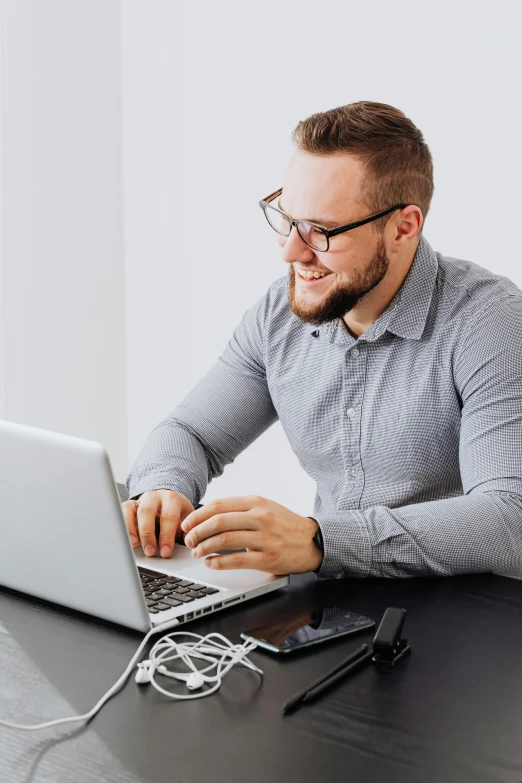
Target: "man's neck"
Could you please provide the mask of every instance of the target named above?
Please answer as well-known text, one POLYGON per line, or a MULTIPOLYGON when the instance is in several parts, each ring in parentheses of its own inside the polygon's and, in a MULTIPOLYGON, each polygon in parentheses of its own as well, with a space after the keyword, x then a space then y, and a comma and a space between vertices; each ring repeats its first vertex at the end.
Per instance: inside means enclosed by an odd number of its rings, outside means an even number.
POLYGON ((403 257, 396 256, 392 258, 387 272, 381 282, 360 300, 356 306, 342 317, 349 334, 356 339, 366 332, 388 307, 405 280, 412 265, 419 242, 412 248, 408 247, 403 257))

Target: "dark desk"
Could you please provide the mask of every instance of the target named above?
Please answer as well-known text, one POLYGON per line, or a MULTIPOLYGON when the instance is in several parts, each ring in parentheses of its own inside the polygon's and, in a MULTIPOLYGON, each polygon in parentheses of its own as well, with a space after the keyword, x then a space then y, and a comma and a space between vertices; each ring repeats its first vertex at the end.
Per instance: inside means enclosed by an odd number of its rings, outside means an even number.
MULTIPOLYGON (((239 642, 239 631, 301 607, 342 605, 379 619, 388 604, 407 608, 406 634, 414 650, 410 658, 390 673, 368 668, 317 703, 283 719, 280 713, 284 701, 362 642, 372 639, 371 634, 332 643, 298 658, 281 660, 258 652, 252 657, 266 672, 261 687, 258 676, 245 670, 233 670, 215 696, 191 702, 170 702, 149 687, 139 688, 132 679, 86 728, 59 727, 30 735, 0 727, 0 782, 83 783, 106 781, 113 783, 260 783, 336 781, 406 783, 501 781, 522 782, 522 582, 488 575, 446 579, 317 581, 309 576, 293 578, 287 589, 185 626, 202 634, 214 629, 239 642)), ((0 591, 0 714, 10 720, 33 723, 88 710, 119 676, 138 645, 139 635, 5 591, 0 591)))

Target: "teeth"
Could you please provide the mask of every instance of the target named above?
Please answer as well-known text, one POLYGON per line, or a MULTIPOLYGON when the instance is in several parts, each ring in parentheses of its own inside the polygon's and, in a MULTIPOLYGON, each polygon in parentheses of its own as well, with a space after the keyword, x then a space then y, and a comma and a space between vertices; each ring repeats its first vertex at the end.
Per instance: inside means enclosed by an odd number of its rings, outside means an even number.
POLYGON ((300 270, 299 273, 303 278, 309 280, 314 278, 317 279, 321 278, 326 276, 326 273, 320 272, 308 272, 300 270))

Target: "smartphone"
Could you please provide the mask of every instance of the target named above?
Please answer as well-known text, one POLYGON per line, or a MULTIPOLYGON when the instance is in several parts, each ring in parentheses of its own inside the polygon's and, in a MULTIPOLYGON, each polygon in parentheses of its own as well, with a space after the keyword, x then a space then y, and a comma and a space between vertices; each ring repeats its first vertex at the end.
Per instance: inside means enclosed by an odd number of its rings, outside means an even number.
POLYGON ((283 618, 272 623, 254 628, 241 634, 242 639, 255 643, 259 647, 278 654, 286 654, 309 647, 343 636, 350 635, 370 629, 376 625, 374 620, 359 614, 340 608, 317 611, 289 618, 283 618))

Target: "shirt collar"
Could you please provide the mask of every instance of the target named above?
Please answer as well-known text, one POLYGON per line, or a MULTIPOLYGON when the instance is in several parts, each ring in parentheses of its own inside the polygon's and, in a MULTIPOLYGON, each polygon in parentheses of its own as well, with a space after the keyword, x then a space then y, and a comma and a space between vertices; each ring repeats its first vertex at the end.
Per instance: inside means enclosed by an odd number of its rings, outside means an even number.
POLYGON ((420 339, 424 331, 431 303, 438 270, 438 261, 435 253, 425 238, 422 235, 410 269, 401 287, 390 304, 389 310, 393 307, 386 329, 396 335, 408 339, 420 339))
MULTIPOLYGON (((438 269, 438 261, 435 253, 425 238, 422 235, 411 266, 401 287, 387 308, 377 320, 359 339, 372 342, 380 338, 386 330, 404 339, 420 339, 424 331, 431 302, 438 269)), ((355 339, 350 336, 341 319, 310 329, 312 336, 333 343, 356 343, 355 339)))

